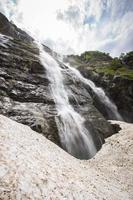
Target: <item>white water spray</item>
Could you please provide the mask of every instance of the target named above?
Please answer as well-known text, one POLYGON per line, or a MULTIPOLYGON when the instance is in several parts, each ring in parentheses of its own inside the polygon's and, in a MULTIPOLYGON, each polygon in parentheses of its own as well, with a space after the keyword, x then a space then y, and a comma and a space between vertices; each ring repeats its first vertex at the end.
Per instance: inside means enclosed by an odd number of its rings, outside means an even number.
POLYGON ((66 87, 65 86, 63 82, 64 78, 63 77, 62 70, 59 65, 54 58, 47 53, 43 50, 43 46, 39 45, 40 53, 40 60, 42 64, 45 68, 47 72, 47 76, 50 82, 50 86, 51 92, 53 96, 58 114, 57 118, 56 116, 56 121, 59 133, 60 138, 64 149, 66 149, 69 153, 78 158, 86 159, 89 158, 93 157, 96 153, 97 151, 90 133, 89 132, 85 127, 84 124, 85 119, 78 113, 74 110, 72 106, 70 105, 66 87))

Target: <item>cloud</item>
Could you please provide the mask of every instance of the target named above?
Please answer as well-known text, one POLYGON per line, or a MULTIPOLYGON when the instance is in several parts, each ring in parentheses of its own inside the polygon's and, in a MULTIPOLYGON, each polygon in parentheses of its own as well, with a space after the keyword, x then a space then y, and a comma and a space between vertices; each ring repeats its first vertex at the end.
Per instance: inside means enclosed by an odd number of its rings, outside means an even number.
POLYGON ((68 9, 62 12, 61 10, 57 11, 57 20, 61 20, 65 22, 73 25, 73 28, 75 28, 81 25, 81 19, 82 21, 80 14, 80 9, 76 6, 69 6, 68 9))
POLYGON ((1 0, 0 3, 0 12, 7 16, 7 18, 10 18, 13 13, 14 13, 15 3, 14 1, 6 0, 1 0))
POLYGON ((0 7, 2 11, 12 20, 19 26, 31 32, 35 37, 39 38, 47 45, 48 45, 55 50, 63 54, 69 54, 74 53, 78 54, 84 51, 89 50, 100 50, 104 51, 109 52, 114 56, 118 56, 121 52, 125 51, 132 50, 133 32, 132 24, 133 14, 133 1, 131 0, 75 0, 35 0, 17 0, 15 5, 12 0, 1 0, 0 7))

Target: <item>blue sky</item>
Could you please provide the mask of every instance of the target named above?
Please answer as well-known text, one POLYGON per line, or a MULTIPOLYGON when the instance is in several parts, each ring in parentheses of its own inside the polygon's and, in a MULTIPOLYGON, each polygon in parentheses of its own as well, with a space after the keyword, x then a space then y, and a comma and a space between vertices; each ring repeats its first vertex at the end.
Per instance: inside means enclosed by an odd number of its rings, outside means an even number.
POLYGON ((52 48, 57 51, 64 54, 70 54, 72 53, 79 54, 87 50, 97 50, 109 52, 111 55, 116 56, 120 55, 121 52, 125 52, 133 50, 133 0, 53 0, 0 0, 0 11, 4 13, 11 20, 20 27, 31 32, 33 36, 41 39, 44 43, 52 48))

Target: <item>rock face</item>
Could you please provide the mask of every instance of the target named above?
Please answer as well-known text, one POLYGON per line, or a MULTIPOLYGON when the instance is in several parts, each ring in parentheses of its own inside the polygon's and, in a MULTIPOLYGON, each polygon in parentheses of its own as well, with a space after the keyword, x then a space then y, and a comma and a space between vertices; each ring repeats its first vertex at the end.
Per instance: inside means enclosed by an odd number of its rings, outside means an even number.
MULTIPOLYGON (((108 96, 112 99, 117 106, 120 113, 125 121, 129 122, 133 122, 133 52, 130 52, 125 55, 124 55, 119 58, 112 58, 107 54, 95 51, 82 53, 81 56, 69 56, 64 60, 68 62, 73 66, 79 69, 79 70, 85 78, 92 80, 98 86, 103 88, 108 96)), ((103 105, 96 98, 95 105, 102 113, 107 119, 109 118, 103 105)))
POLYGON ((30 43, 24 43, 23 41, 14 39, 15 38, 10 38, 5 36, 1 36, 0 51, 0 85, 0 110, 2 114, 6 115, 19 122, 29 125, 33 129, 41 133, 45 134, 46 137, 59 144, 59 139, 55 122, 54 117, 56 113, 54 102, 50 94, 48 84, 49 84, 43 67, 40 63, 38 57, 39 51, 35 45, 30 43), (3 46, 3 40, 6 40, 6 44, 5 42, 3 46))
POLYGON ((111 76, 100 74, 98 79, 97 81, 97 85, 104 88, 105 90, 109 95, 118 107, 119 111, 123 117, 124 121, 130 122, 133 123, 133 80, 128 79, 120 76, 111 76))
MULTIPOLYGON (((61 146, 57 128, 55 121, 55 117, 57 114, 54 101, 49 89, 49 81, 48 81, 45 69, 41 64, 39 58, 39 50, 34 42, 32 38, 12 24, 1 14, 0 16, 2 20, 0 26, 0 30, 2 34, 0 36, 0 113, 5 115, 16 121, 30 126, 34 130, 44 135, 49 139, 57 144, 61 146), (6 23, 6 31, 3 31, 5 27, 6 23)), ((65 84, 68 86, 69 100, 76 110, 83 115, 86 121, 85 123, 87 128, 89 128, 93 134, 93 137, 98 150, 101 146, 101 140, 104 141, 104 138, 108 137, 114 133, 112 126, 108 123, 100 112, 95 108, 94 103, 92 98, 82 83, 72 77, 72 75, 67 72, 67 68, 63 64, 59 63, 62 67, 65 79, 65 84)), ((51 55, 51 50, 45 46, 44 47, 45 51, 49 52, 51 55)))
POLYGON ((14 38, 22 40, 26 42, 32 42, 33 40, 29 35, 17 27, 13 24, 9 22, 7 18, 1 13, 0 14, 0 33, 5 35, 10 36, 14 38))
POLYGON ((119 134, 114 135, 106 140, 106 142, 103 147, 94 158, 88 161, 80 161, 70 155, 41 135, 33 131, 27 126, 18 123, 1 115, 0 118, 0 191, 0 197, 2 200, 33 199, 50 199, 54 200, 73 199, 79 200, 83 199, 90 200, 100 200, 104 199, 113 200, 133 200, 133 156, 133 125, 122 122, 118 122, 122 129, 119 134))

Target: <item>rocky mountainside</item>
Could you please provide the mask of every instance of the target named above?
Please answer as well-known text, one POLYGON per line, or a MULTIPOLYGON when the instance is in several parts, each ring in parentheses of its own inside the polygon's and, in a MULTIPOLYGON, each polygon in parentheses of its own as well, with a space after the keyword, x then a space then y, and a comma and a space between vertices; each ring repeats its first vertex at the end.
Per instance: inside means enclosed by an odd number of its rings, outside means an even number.
MULTIPOLYGON (((133 52, 130 52, 126 54, 121 54, 120 58, 112 58, 109 54, 96 51, 89 51, 84 53, 79 56, 73 55, 71 55, 66 58, 65 57, 65 62, 68 62, 73 66, 79 69, 83 76, 90 79, 95 82, 96 85, 102 87, 106 92, 110 98, 114 101, 118 108, 118 109, 125 121, 129 122, 133 122, 133 52)), ((102 111, 104 109, 103 108, 98 102, 95 104, 98 109, 102 111)), ((104 113, 103 113, 106 118, 108 118, 108 116, 104 113)))
MULTIPOLYGON (((0 113, 11 118, 16 121, 30 126, 34 130, 44 135, 49 139, 60 146, 61 146, 60 138, 58 132, 57 126, 55 121, 55 117, 57 114, 53 97, 51 96, 50 87, 45 68, 42 65, 39 58, 39 50, 36 44, 33 39, 24 32, 19 29, 14 25, 7 20, 1 13, 0 16, 1 21, 0 26, 0 92, 0 113)), ((68 87, 69 101, 72 106, 85 118, 85 126, 91 133, 97 148, 97 150, 101 148, 101 141, 105 141, 103 139, 111 135, 115 132, 114 128, 110 124, 103 116, 95 106, 95 100, 84 86, 84 84, 78 80, 68 73, 66 66, 62 64, 58 61, 62 69, 65 79, 65 83, 68 87)), ((45 51, 51 53, 52 51, 48 47, 44 46, 45 51)))
POLYGON ((27 33, 20 29, 14 24, 9 22, 7 18, 1 13, 0 14, 0 33, 5 35, 10 36, 16 39, 23 40, 25 42, 32 42, 33 40, 34 39, 27 34, 27 33))
POLYGON ((133 200, 133 157, 133 125, 122 122, 118 122, 122 129, 118 134, 106 139, 106 142, 96 156, 90 160, 85 161, 81 161, 71 156, 41 135, 33 131, 27 126, 18 123, 4 116, 0 116, 0 147, 1 153, 0 158, 0 199, 5 200, 30 199, 28 200, 38 199, 42 200, 46 199, 59 200, 71 199, 82 200, 133 200))

